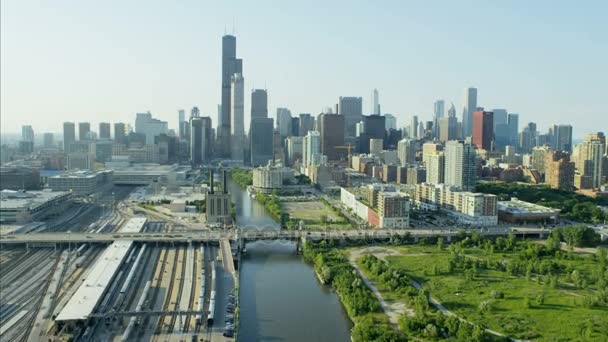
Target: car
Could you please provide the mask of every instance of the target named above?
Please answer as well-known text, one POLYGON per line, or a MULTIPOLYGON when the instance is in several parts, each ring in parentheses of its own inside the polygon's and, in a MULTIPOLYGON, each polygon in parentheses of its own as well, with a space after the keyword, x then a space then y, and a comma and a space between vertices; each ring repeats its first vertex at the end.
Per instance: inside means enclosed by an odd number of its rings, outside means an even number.
POLYGON ((226 337, 233 337, 234 335, 234 331, 232 330, 226 329, 228 330, 224 331, 223 336, 226 337))

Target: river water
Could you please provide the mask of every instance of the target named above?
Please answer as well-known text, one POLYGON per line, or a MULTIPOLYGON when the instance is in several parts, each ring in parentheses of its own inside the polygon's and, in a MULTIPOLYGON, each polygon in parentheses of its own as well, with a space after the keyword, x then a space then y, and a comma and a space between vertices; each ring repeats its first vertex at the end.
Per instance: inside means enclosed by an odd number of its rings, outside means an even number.
MULTIPOLYGON (((336 294, 327 286, 322 285, 317 281, 313 268, 304 262, 301 256, 295 253, 295 244, 289 242, 267 241, 246 244, 247 254, 243 256, 240 272, 240 341, 286 341, 293 342, 324 341, 331 342, 350 341, 350 332, 351 324, 336 294)), ((263 206, 248 196, 247 192, 229 179, 229 186, 233 201, 236 205, 237 223, 244 229, 264 228, 269 229, 279 229, 279 225, 270 218, 263 206)))

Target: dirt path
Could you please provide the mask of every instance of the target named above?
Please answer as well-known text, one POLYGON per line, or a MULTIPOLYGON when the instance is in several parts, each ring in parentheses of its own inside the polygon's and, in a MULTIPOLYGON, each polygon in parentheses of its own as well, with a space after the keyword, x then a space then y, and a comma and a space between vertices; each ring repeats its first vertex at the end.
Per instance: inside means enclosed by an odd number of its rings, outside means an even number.
POLYGON ((356 260, 366 254, 371 254, 383 260, 388 256, 393 255, 402 255, 398 252, 378 247, 371 247, 352 251, 349 255, 349 262, 351 265, 358 273, 366 285, 373 293, 379 302, 383 310, 388 317, 390 323, 396 330, 398 327, 398 322, 400 317, 404 315, 413 316, 415 315, 414 310, 406 305, 406 303, 400 300, 392 300, 388 301, 384 299, 381 293, 377 288, 374 282, 367 277, 357 264, 356 260))

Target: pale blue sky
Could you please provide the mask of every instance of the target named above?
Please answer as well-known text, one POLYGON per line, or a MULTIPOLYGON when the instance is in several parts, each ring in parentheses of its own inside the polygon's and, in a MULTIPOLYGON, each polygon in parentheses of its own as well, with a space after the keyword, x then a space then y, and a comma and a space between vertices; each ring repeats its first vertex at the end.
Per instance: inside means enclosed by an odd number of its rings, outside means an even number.
MULTIPOLYGON (((396 114, 401 126, 414 114, 430 120, 434 101, 439 98, 454 102, 460 117, 463 88, 475 85, 479 90, 479 105, 488 108, 504 108, 520 114, 520 126, 535 120, 543 132, 551 123, 573 123, 575 138, 588 132, 608 129, 608 1, 231 1, 65 1, 1 0, 1 123, 3 132, 18 132, 22 124, 33 124, 36 132, 61 131, 61 121, 90 121, 96 126, 99 121, 134 121, 135 112, 149 110, 175 127, 178 109, 199 106, 204 114, 216 119, 216 107, 220 100, 221 35, 236 23, 237 55, 242 58, 246 88, 268 87, 270 111, 274 117, 275 107, 288 107, 295 113, 304 112, 319 113, 323 107, 335 104, 339 96, 363 96, 365 111, 369 111, 371 90, 378 87, 383 111, 396 114)), ((246 98, 247 120, 250 99, 246 98)))

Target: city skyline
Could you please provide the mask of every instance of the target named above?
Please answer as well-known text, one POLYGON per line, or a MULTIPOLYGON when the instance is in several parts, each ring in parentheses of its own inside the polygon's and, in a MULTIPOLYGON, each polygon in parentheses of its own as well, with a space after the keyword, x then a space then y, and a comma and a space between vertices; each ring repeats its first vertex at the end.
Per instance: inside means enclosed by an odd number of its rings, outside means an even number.
MULTIPOLYGON (((132 122, 135 113, 149 111, 177 130, 177 110, 199 106, 203 115, 216 119, 216 109, 221 100, 221 36, 232 31, 223 29, 236 21, 237 57, 246 60, 245 94, 255 88, 267 88, 269 113, 274 113, 277 107, 287 107, 294 113, 320 113, 325 106, 333 107, 341 96, 362 97, 364 114, 371 108, 369 93, 377 87, 382 111, 397 116, 399 128, 405 126, 415 114, 422 121, 432 121, 434 100, 454 101, 458 119, 463 109, 462 92, 468 87, 478 88, 477 105, 489 110, 500 107, 519 114, 519 128, 534 121, 542 132, 554 124, 573 124, 573 137, 579 139, 596 130, 604 109, 600 102, 603 87, 601 61, 607 54, 607 47, 593 43, 607 32, 599 20, 574 21, 562 38, 572 47, 585 48, 585 70, 577 70, 576 56, 553 44, 560 34, 547 32, 567 11, 592 16, 599 11, 562 6, 541 15, 547 22, 546 28, 532 25, 528 16, 518 12, 523 3, 511 4, 498 18, 519 18, 520 27, 508 31, 490 28, 462 47, 453 47, 454 34, 471 32, 473 24, 457 24, 453 31, 436 38, 437 32, 421 32, 456 55, 444 62, 434 59, 421 63, 429 54, 436 53, 437 47, 412 36, 412 29, 424 30, 424 24, 414 19, 406 24, 388 22, 383 39, 374 39, 375 28, 361 13, 366 6, 356 6, 348 12, 361 21, 361 27, 351 24, 341 28, 323 27, 341 39, 333 41, 316 30, 303 31, 293 27, 280 34, 272 30, 284 20, 262 27, 252 24, 253 19, 262 17, 260 11, 250 11, 249 4, 219 5, 217 17, 201 21, 202 29, 189 24, 140 30, 127 26, 126 18, 115 18, 125 37, 117 37, 113 28, 99 26, 112 14, 102 4, 95 15, 78 6, 61 5, 52 8, 43 4, 35 11, 28 11, 28 5, 2 2, 2 133, 18 133, 22 124, 31 124, 36 132, 61 132, 61 122, 90 122, 94 128, 101 122, 132 122), (74 22, 60 22, 59 17, 78 13, 86 30, 91 30, 91 38, 70 30, 74 22), (176 42, 167 42, 159 56, 155 56, 151 40, 155 33, 169 39, 181 33, 185 35, 176 42), (381 43, 388 55, 400 51, 398 62, 364 50, 378 48, 381 43), (457 56, 467 48, 484 51, 483 59, 457 56), (511 46, 525 34, 546 38, 543 42, 521 41, 519 47, 511 46), (29 42, 45 40, 44 46, 33 55, 29 42), (532 58, 542 52, 551 57, 541 66, 532 58), (333 42, 339 54, 317 54, 333 42), (493 55, 500 40, 505 44, 502 50, 509 59, 493 55), (415 39, 408 44, 385 44, 403 37, 415 39), (302 42, 294 49, 289 49, 290 38, 302 42), (200 49, 207 51, 196 59, 190 56, 200 49), (152 70, 166 65, 170 67, 153 75, 152 70), (88 53, 98 53, 107 59, 96 58, 88 53), (111 51, 125 58, 107 56, 111 51), (350 57, 340 63, 343 52, 350 57), (54 14, 52 19, 44 16, 46 12, 54 14), (266 53, 279 49, 283 54, 266 53), (364 51, 357 58, 351 53, 364 51), (127 67, 132 74, 121 74, 127 67), (574 121, 583 115, 588 120, 574 121), (560 73, 549 72, 552 66, 560 73), (523 54, 531 57, 523 62, 523 54)), ((428 14, 429 8, 395 4, 376 9, 380 17, 392 18, 389 9, 409 9, 413 13, 428 14)), ((141 16, 152 21, 163 19, 165 8, 143 8, 141 16)), ((190 15, 186 8, 169 8, 184 24, 190 15)), ((456 12, 473 8, 478 13, 488 14, 496 9, 468 4, 456 12)), ((325 5, 321 18, 340 10, 333 5, 325 5)), ((250 117, 250 97, 245 95, 245 123, 250 117)), ((312 14, 310 9, 302 9, 302 18, 288 16, 296 22, 312 14)), ((447 16, 446 9, 439 6, 434 13, 437 17, 447 16)), ((281 9, 289 13, 300 9, 286 3, 281 9)), ((542 6, 535 4, 529 10, 537 15, 542 6)), ((276 15, 274 9, 263 15, 276 15)), ((446 25, 437 22, 440 31, 446 25)), ((185 7, 199 8, 196 3, 185 7)))

